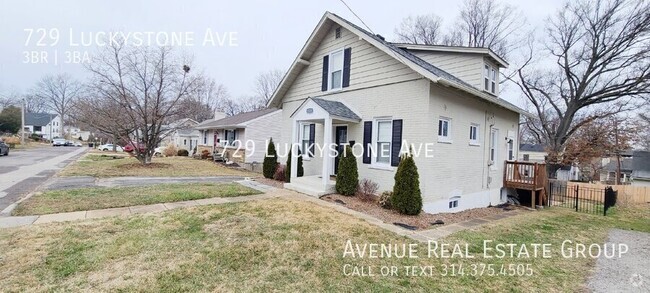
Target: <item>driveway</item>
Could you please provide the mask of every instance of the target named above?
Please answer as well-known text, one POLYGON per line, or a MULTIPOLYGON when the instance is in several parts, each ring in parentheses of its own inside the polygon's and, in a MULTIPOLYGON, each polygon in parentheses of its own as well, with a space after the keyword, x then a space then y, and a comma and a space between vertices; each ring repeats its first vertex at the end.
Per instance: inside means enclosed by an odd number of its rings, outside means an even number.
POLYGON ((0 215, 2 215, 1 211, 17 201, 24 196, 35 189, 51 177, 58 170, 64 167, 79 155, 88 149, 84 147, 56 147, 45 146, 36 148, 17 151, 10 151, 9 156, 0 157, 0 215))

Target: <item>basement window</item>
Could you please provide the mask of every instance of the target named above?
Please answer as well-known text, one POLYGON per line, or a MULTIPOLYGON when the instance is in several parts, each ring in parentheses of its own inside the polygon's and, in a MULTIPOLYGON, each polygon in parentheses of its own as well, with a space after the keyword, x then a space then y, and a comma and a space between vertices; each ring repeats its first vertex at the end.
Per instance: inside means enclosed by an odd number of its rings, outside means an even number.
POLYGON ((449 203, 449 209, 453 209, 458 207, 458 203, 459 203, 460 196, 453 196, 455 197, 451 197, 449 203))

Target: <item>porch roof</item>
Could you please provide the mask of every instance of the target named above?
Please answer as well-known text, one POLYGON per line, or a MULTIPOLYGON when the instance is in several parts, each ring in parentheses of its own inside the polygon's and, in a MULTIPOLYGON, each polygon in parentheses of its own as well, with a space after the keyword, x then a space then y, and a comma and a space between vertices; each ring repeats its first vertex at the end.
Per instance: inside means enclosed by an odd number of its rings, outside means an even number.
POLYGON ((361 117, 353 111, 347 106, 342 102, 338 101, 326 100, 325 99, 309 97, 301 104, 291 116, 293 117, 311 100, 319 107, 329 114, 332 118, 339 119, 348 120, 357 122, 361 121, 361 117))

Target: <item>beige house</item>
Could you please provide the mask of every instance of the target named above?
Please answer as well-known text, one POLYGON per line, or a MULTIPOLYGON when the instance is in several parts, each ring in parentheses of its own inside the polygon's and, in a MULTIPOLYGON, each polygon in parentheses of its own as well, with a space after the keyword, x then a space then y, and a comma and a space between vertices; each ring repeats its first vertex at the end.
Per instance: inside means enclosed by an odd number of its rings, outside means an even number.
POLYGON ((202 149, 207 149, 221 153, 225 150, 228 155, 228 159, 240 163, 261 163, 264 158, 267 143, 270 138, 280 136, 280 124, 282 115, 282 111, 276 108, 269 108, 256 111, 243 113, 218 119, 214 119, 203 122, 195 126, 195 130, 199 132, 200 141, 198 146, 202 149))
POLYGON ((164 132, 163 139, 160 144, 164 146, 170 145, 174 145, 180 149, 184 149, 191 153, 192 153, 195 147, 197 147, 199 138, 199 132, 193 128, 199 123, 191 118, 185 118, 173 122, 168 125, 164 126, 164 132))
POLYGON ((548 155, 546 151, 544 146, 540 144, 519 144, 519 151, 518 160, 523 161, 540 163, 545 162, 548 155))
POLYGON ((524 111, 498 97, 499 70, 509 65, 489 49, 401 44, 391 43, 328 11, 322 18, 310 36, 270 101, 268 106, 282 108, 281 131, 278 141, 278 154, 285 154, 292 145, 299 148, 303 154, 305 176, 297 178, 296 166, 292 166, 291 183, 285 187, 316 196, 333 192, 338 164, 336 152, 347 144, 352 145, 358 163, 360 179, 366 178, 378 183, 380 191, 392 189, 400 155, 412 145, 419 172, 424 208, 426 212, 451 212, 501 203, 506 199, 502 188, 504 161, 517 159, 519 118, 524 111))

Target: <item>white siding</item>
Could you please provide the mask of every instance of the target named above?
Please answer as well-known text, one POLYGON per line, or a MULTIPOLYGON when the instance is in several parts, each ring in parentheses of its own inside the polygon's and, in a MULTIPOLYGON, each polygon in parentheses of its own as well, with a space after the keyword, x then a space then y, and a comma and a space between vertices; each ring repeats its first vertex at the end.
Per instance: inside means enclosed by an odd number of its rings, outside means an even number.
POLYGON ((283 111, 277 111, 251 121, 247 124, 246 129, 242 131, 242 135, 246 135, 241 138, 245 148, 247 144, 249 147, 246 151, 246 155, 245 162, 262 162, 266 151, 267 142, 271 137, 277 142, 280 138, 280 128, 283 111))

